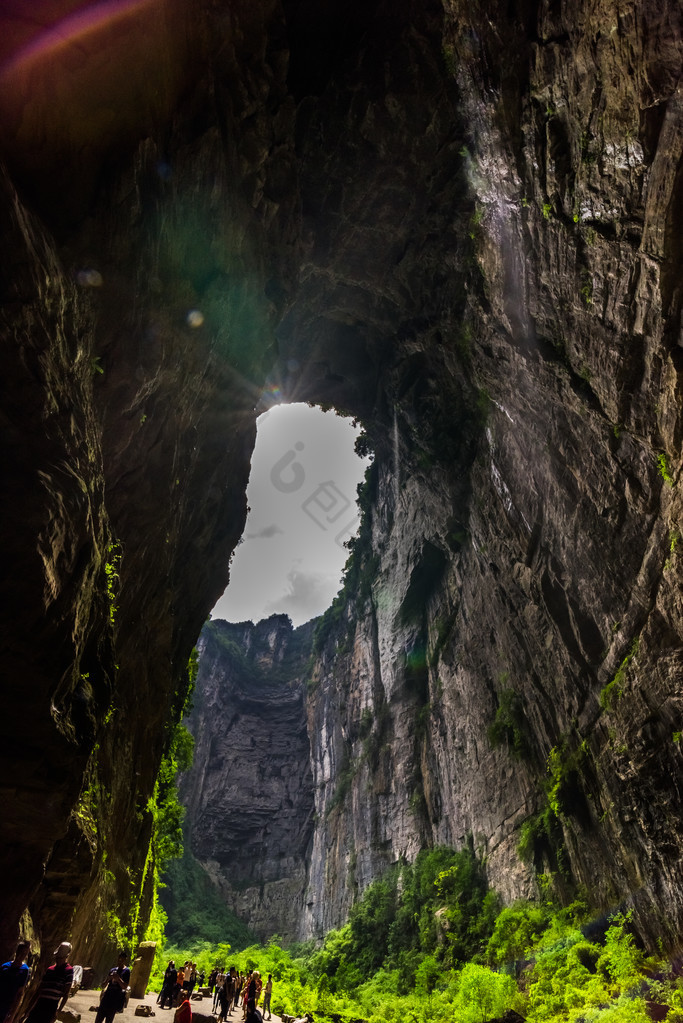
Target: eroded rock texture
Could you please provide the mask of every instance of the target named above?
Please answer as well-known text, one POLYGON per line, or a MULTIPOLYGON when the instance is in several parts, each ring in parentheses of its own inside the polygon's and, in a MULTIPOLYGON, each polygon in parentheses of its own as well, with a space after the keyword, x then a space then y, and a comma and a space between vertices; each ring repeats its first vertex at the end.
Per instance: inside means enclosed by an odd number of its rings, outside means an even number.
POLYGON ((75 51, 42 37, 66 12, 46 0, 31 21, 4 13, 0 143, 8 174, 3 178, 3 433, 7 454, 3 548, 12 558, 3 580, 3 646, 10 708, 2 723, 7 807, 1 865, 12 880, 0 916, 9 942, 25 905, 49 942, 71 928, 80 959, 97 959, 107 944, 94 921, 149 908, 149 798, 192 645, 227 576, 227 559, 241 532, 255 413, 265 381, 294 398, 332 403, 362 418, 376 452, 376 476, 362 554, 365 575, 319 649, 308 716, 316 812, 302 934, 339 922, 354 895, 384 864, 430 841, 460 842, 469 831, 487 857, 491 881, 509 897, 533 890, 533 867, 552 874, 559 892, 584 883, 602 909, 632 898, 643 934, 675 944, 683 919, 680 891, 681 645, 680 523, 681 403, 682 26, 680 5, 670 2, 551 2, 213 3, 159 0, 88 31, 75 51), (550 797, 557 812, 547 828, 537 816, 550 797), (15 723, 28 706, 32 727, 19 734, 15 723), (516 852, 524 821, 528 864, 516 852))
POLYGON ((680 294, 667 282, 680 261, 671 248, 681 162, 677 82, 681 30, 670 9, 600 9, 598 19, 549 7, 520 18, 474 19, 452 4, 446 18, 444 57, 460 88, 459 109, 468 123, 462 161, 475 201, 465 238, 471 241, 465 297, 456 296, 461 274, 437 282, 430 306, 437 323, 413 325, 415 334, 384 377, 384 394, 397 426, 386 416, 371 551, 379 564, 370 599, 351 617, 345 655, 331 644, 318 669, 321 682, 311 713, 311 736, 324 734, 321 717, 334 722, 332 746, 314 752, 319 814, 329 823, 315 835, 310 898, 324 891, 310 926, 331 924, 329 891, 337 891, 339 908, 349 906, 348 872, 362 884, 386 861, 431 839, 458 844, 469 830, 488 859, 491 880, 509 897, 530 890, 516 850, 522 823, 547 803, 544 787, 560 782, 560 817, 553 837, 538 827, 531 852, 539 869, 554 871, 559 889, 569 880, 585 885, 604 908, 632 895, 644 930, 668 930, 681 909, 671 837, 680 831, 679 744, 681 666, 680 569, 675 556, 681 509, 673 468, 680 455, 680 294), (528 744, 522 762, 491 746, 487 733, 499 704, 514 693, 528 744), (482 432, 473 441, 457 422, 464 400, 447 394, 451 380, 475 390, 482 432), (356 772, 344 807, 325 817, 343 763, 356 772), (548 778, 544 766, 552 748, 558 749, 565 769, 548 778), (364 740, 358 732, 364 709, 373 728, 364 740), (659 41, 656 75, 646 71, 659 41))
POLYGON ((293 632, 287 615, 276 615, 256 625, 213 622, 204 627, 199 645, 200 667, 193 709, 187 724, 196 737, 194 768, 183 779, 180 796, 188 808, 187 825, 191 848, 228 904, 263 941, 276 932, 293 940, 299 933, 314 814, 310 748, 305 715, 306 669, 310 651, 312 624, 306 625, 293 632))
MULTIPOLYGON (((240 536, 246 509, 245 491, 255 431, 254 410, 269 365, 276 306, 264 293, 271 266, 258 218, 236 184, 265 162, 278 128, 268 128, 268 143, 239 158, 238 125, 252 116, 256 97, 285 84, 254 52, 244 59, 252 81, 235 84, 236 52, 262 35, 257 14, 242 31, 226 33, 223 11, 214 23, 201 9, 173 3, 148 6, 142 23, 125 16, 88 33, 79 50, 78 25, 67 19, 59 38, 74 30, 78 61, 62 58, 44 37, 45 60, 17 48, 17 62, 3 65, 3 150, 21 195, 7 182, 3 218, 4 285, 3 292, 3 429, 8 452, 3 547, 13 555, 3 579, 3 645, 11 711, 2 718, 8 801, 2 863, 9 877, 1 919, 8 945, 14 940, 19 915, 27 903, 50 952, 57 937, 72 933, 77 958, 95 965, 115 939, 117 926, 147 919, 151 896, 149 800, 173 719, 179 712, 188 657, 209 608, 225 586, 229 556, 240 536), (226 110, 216 113, 215 75, 224 82, 226 110), (30 722, 24 738, 19 730, 22 704, 30 722), (203 322, 187 317, 201 304, 203 322)), ((62 23, 63 10, 45 3, 31 20, 7 18, 18 34, 62 23)), ((282 290, 289 280, 287 252, 276 259, 282 290)), ((272 248, 285 243, 274 228, 272 248)))

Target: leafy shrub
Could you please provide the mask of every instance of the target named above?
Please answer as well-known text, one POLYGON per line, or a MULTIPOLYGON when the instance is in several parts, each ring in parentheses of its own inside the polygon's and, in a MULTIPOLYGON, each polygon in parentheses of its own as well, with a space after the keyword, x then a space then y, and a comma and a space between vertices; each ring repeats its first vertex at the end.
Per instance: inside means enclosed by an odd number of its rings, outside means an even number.
POLYGON ((398 863, 365 891, 344 928, 329 932, 319 949, 308 943, 283 950, 274 939, 265 948, 253 945, 236 953, 228 943, 213 946, 204 942, 187 949, 169 950, 177 960, 192 959, 208 971, 214 964, 257 967, 263 976, 271 972, 274 978, 273 1011, 297 1017, 312 1011, 318 1023, 415 1023, 419 1021, 480 1023, 514 1009, 531 1023, 644 1023, 648 1019, 644 994, 669 1009, 670 1023, 683 1021, 683 990, 676 981, 646 979, 646 961, 630 928, 630 915, 614 914, 601 941, 591 940, 581 929, 587 911, 580 901, 559 911, 527 901, 505 908, 495 916, 496 895, 485 888, 482 869, 471 847, 458 852, 443 847, 421 852, 413 865, 398 863), (433 924, 438 910, 468 948, 467 959, 452 968, 454 940, 449 929, 439 933, 433 924), (488 965, 474 961, 485 953, 488 965), (509 965, 515 961, 519 969, 510 972, 509 965))
POLYGON ((635 637, 631 645, 629 652, 622 661, 613 679, 602 690, 600 694, 600 702, 601 708, 605 711, 611 711, 613 707, 613 702, 615 698, 619 699, 622 695, 628 667, 631 661, 638 651, 639 647, 639 637, 635 637))
POLYGON ((490 964, 499 966, 512 963, 527 958, 531 948, 538 943, 549 924, 549 916, 547 908, 531 902, 518 902, 501 910, 497 918, 487 946, 487 958, 490 964))
POLYGON ((527 738, 529 731, 524 708, 523 698, 513 689, 503 689, 498 696, 498 705, 494 720, 488 730, 489 741, 494 748, 506 745, 515 759, 528 759, 530 755, 530 746, 527 738))
POLYGON ((495 972, 487 967, 472 963, 467 963, 460 972, 457 995, 455 1002, 458 1019, 465 1023, 482 1023, 495 1017, 501 1017, 506 1010, 512 1008, 517 1000, 517 990, 514 980, 509 976, 495 972))
POLYGON ((638 986, 644 970, 644 956, 641 950, 637 948, 634 937, 627 927, 631 920, 631 914, 618 913, 610 918, 610 925, 605 936, 605 943, 597 964, 604 972, 612 983, 618 984, 622 989, 629 989, 638 986))
POLYGON ((414 984, 416 992, 421 995, 431 998, 432 993, 441 978, 442 968, 433 955, 427 955, 421 961, 415 972, 415 979, 414 984))

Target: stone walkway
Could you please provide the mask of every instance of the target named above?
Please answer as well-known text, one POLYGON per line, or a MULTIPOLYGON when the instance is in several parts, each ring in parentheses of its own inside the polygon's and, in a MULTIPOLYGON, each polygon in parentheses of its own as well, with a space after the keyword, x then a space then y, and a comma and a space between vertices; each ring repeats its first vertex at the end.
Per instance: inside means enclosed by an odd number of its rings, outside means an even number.
MULTIPOLYGON (((69 998, 65 1007, 81 1014, 81 1023, 93 1023, 96 1010, 91 1012, 89 1008, 99 1006, 100 990, 79 990, 76 994, 69 998)), ((124 1023, 132 1023, 135 1019, 135 1008, 139 1005, 149 1004, 155 1012, 157 1017, 162 1015, 172 1023, 172 1016, 169 1009, 162 1013, 156 1003, 157 994, 151 992, 143 999, 130 999, 127 1007, 115 1017, 124 1023)))
MULTIPOLYGON (((137 1023, 138 1020, 143 1021, 145 1017, 135 1017, 135 1008, 140 1005, 151 1005, 156 1020, 162 1019, 166 1023, 172 1023, 174 1010, 168 1009, 162 1010, 156 1003, 157 993, 151 992, 142 999, 130 999, 127 1007, 115 1017, 115 1023, 137 1023)), ((95 1012, 99 1002, 100 990, 80 990, 68 1000, 65 1007, 81 1014, 81 1023, 94 1023, 95 1012), (91 1012, 91 1006, 96 1008, 91 1012)), ((218 1017, 211 1015, 212 998, 206 997, 200 1001, 191 1001, 193 1017, 198 1017, 198 1023, 209 1020, 213 1023, 217 1023, 218 1017)), ((241 1008, 228 1015, 228 1023, 242 1023, 241 1008)), ((273 1013, 271 1023, 282 1023, 281 1018, 273 1013)))

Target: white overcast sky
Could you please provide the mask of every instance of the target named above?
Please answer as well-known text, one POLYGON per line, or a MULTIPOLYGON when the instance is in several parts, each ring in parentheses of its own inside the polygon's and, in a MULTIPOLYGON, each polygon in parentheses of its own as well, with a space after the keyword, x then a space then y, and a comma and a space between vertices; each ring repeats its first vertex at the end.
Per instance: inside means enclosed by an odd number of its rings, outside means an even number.
POLYGON ((342 542, 358 530, 356 490, 370 460, 357 457, 353 446, 360 429, 336 414, 302 404, 277 405, 258 418, 256 443, 247 494, 250 509, 242 542, 238 545, 231 565, 229 586, 214 608, 212 617, 235 622, 260 620, 276 612, 289 614, 295 627, 324 612, 339 590, 342 570, 349 553, 342 542))

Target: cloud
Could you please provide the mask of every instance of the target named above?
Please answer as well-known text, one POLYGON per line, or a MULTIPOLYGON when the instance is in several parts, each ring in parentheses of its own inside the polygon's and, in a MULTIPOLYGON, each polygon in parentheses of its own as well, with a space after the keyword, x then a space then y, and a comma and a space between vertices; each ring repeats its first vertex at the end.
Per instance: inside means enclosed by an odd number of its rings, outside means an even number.
POLYGON ((272 524, 254 533, 247 533, 243 536, 245 540, 256 539, 269 539, 279 534, 283 534, 283 530, 275 524, 272 524))
POLYGON ((287 575, 288 590, 278 598, 268 603, 265 608, 266 614, 279 613, 289 614, 296 626, 320 614, 322 609, 329 605, 339 587, 338 577, 316 573, 309 573, 301 571, 295 567, 287 575))
POLYGON ((232 621, 261 620, 273 613, 288 613, 296 625, 322 614, 338 592, 340 576, 349 551, 342 545, 355 525, 355 506, 344 508, 339 495, 351 502, 368 463, 355 455, 352 444, 359 430, 331 411, 327 412, 302 404, 275 406, 259 420, 247 497, 250 510, 243 539, 230 566, 230 584, 214 611, 214 616, 232 621), (305 475, 296 491, 274 489, 271 474, 279 462, 285 482, 294 481, 294 465, 305 475), (321 500, 321 482, 332 481, 338 501, 328 509, 321 500))

